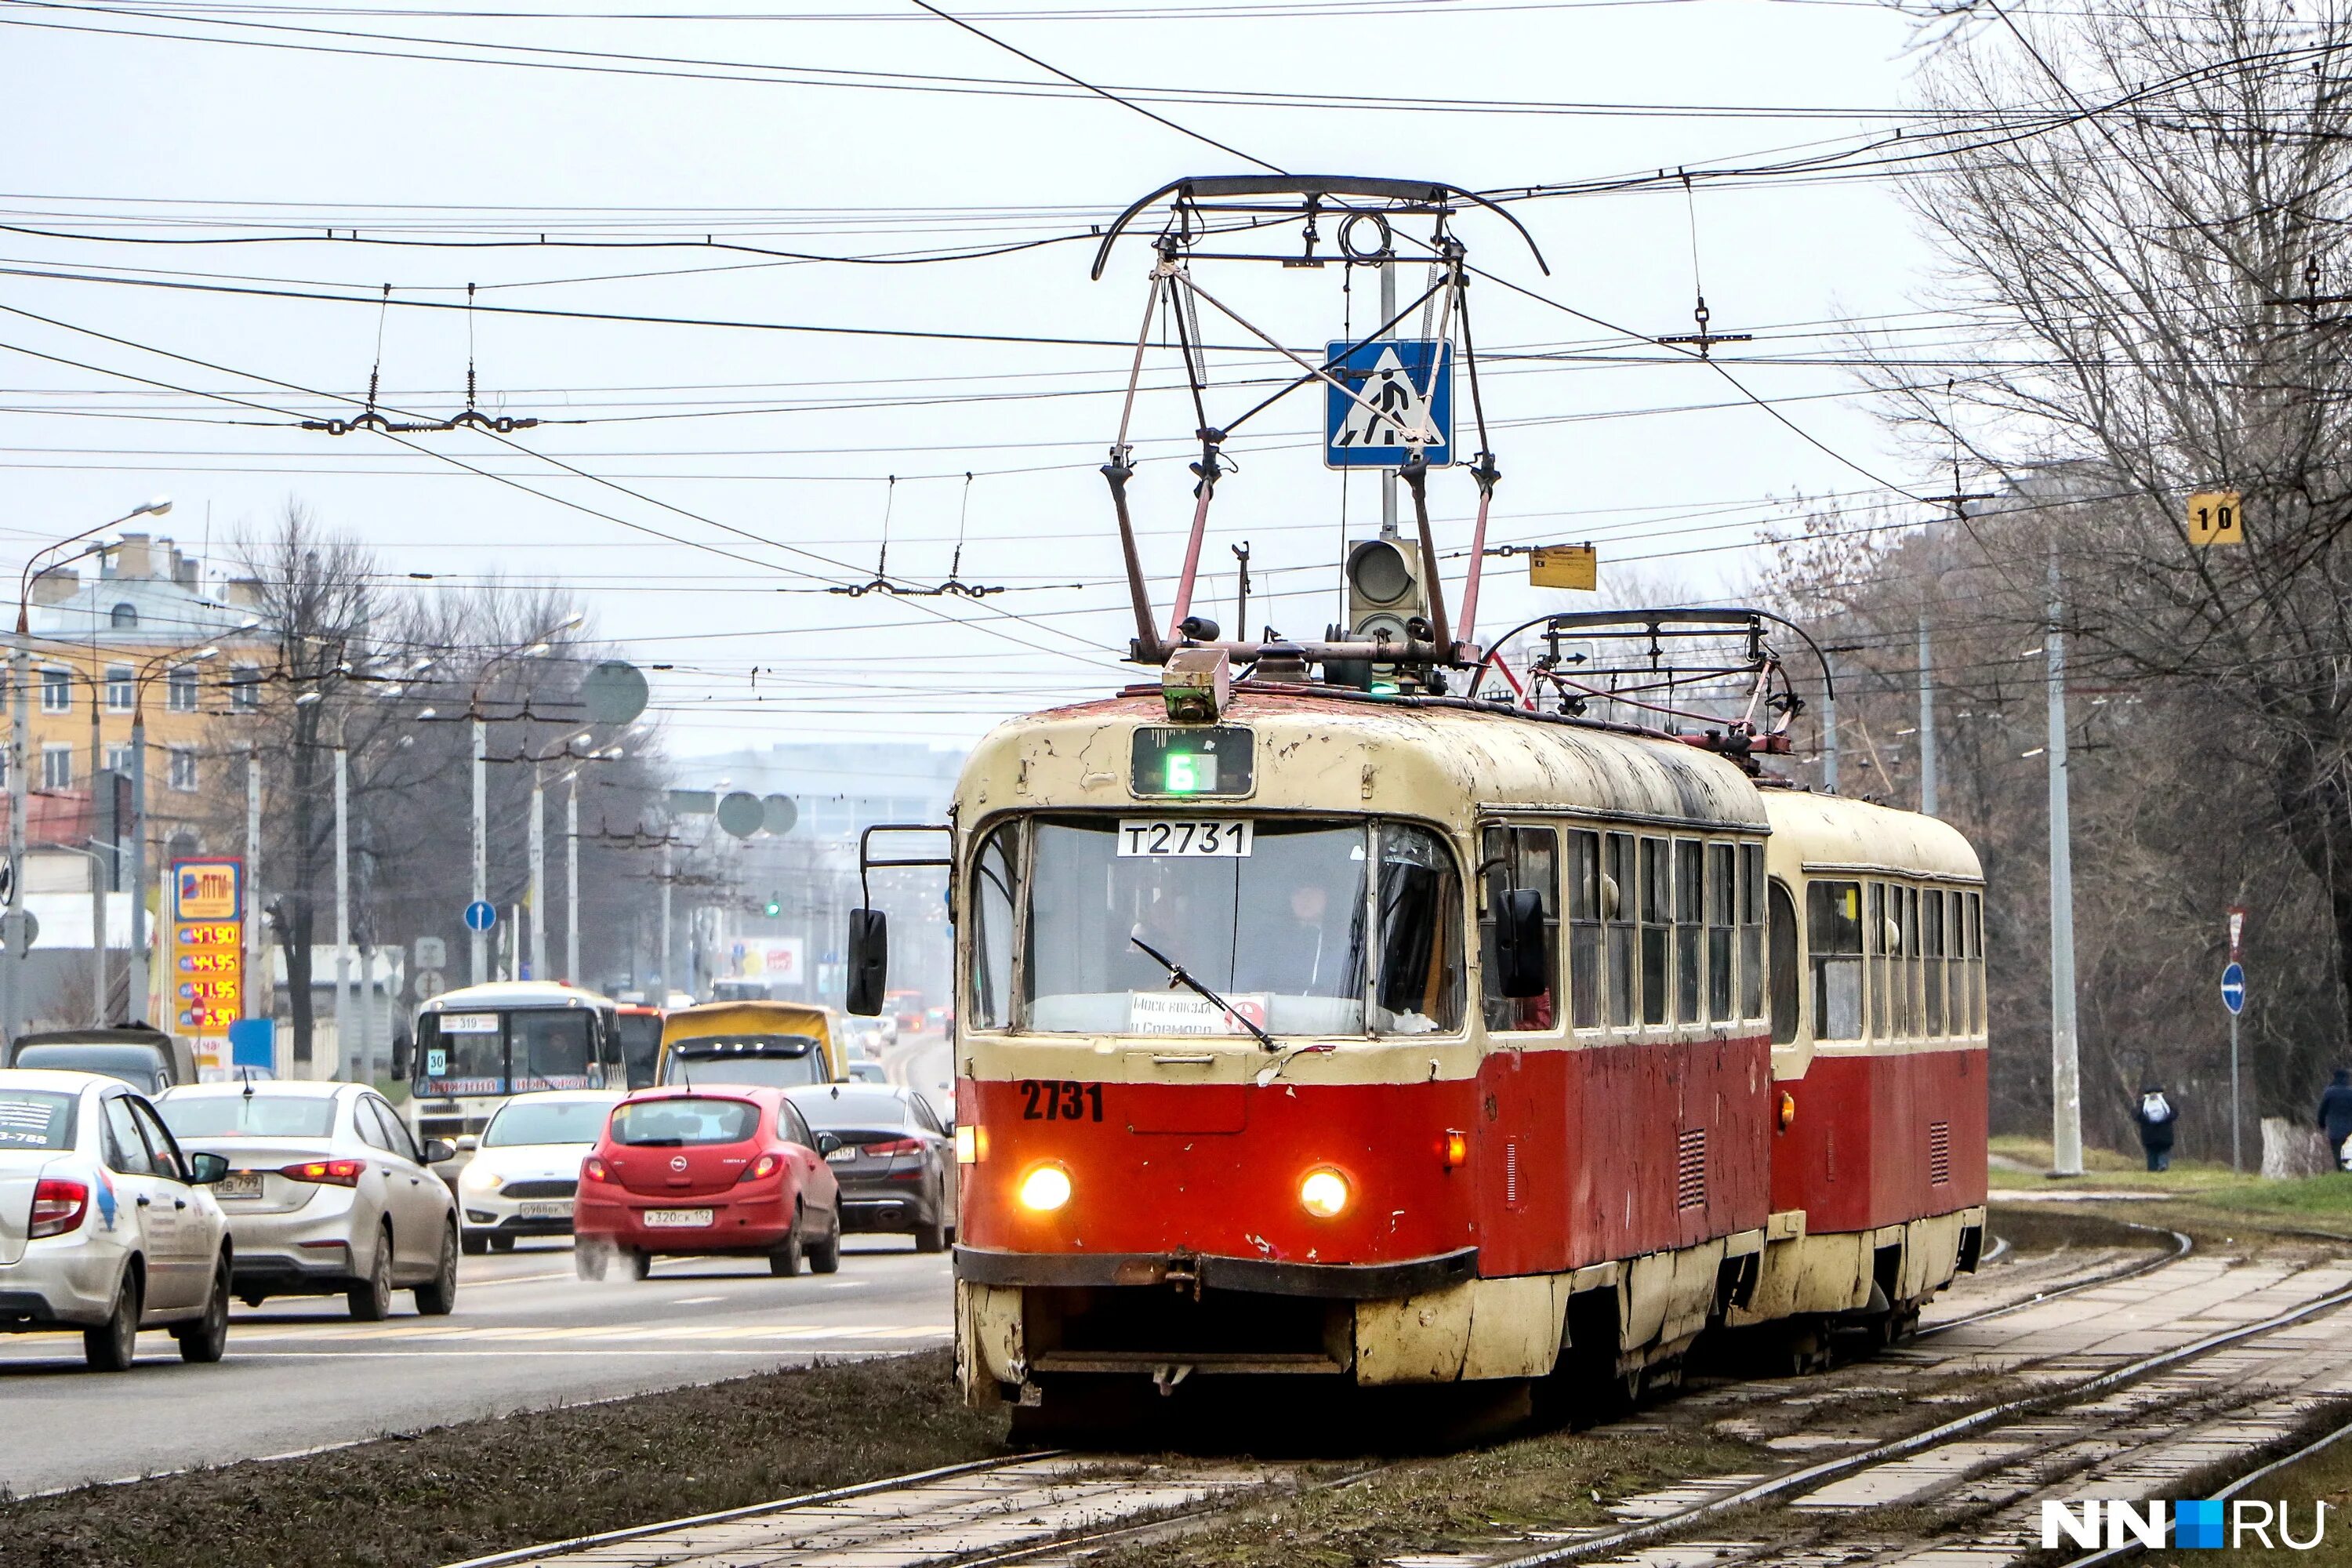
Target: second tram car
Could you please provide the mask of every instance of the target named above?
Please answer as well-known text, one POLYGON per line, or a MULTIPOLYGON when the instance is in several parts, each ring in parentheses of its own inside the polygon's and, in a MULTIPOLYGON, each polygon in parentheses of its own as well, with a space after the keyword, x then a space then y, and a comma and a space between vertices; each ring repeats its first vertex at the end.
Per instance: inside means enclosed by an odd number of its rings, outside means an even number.
POLYGON ((966 1168, 956 1269, 959 1377, 974 1403, 1013 1400, 1042 1423, 1107 1388, 1266 1373, 1393 1384, 1543 1379, 1570 1362, 1622 1389, 1666 1369, 1711 1325, 1860 1321, 1891 1333, 1974 1258, 1982 1226, 1985 1119, 1980 879, 1965 840, 1933 820, 1761 782, 1739 763, 1683 738, 1430 697, 1372 697, 1324 685, 1244 681, 1213 723, 1171 723, 1156 688, 1007 723, 973 752, 956 795, 952 893, 959 970, 958 1139, 966 1168))

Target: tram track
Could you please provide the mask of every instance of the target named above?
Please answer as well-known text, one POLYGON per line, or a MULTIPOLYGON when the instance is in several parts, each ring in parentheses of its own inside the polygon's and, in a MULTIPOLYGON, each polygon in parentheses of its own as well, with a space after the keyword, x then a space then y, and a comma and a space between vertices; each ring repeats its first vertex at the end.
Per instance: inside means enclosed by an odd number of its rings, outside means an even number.
MULTIPOLYGON (((1318 1475, 1307 1466, 1214 1460, 1181 1462, 1046 1449, 896 1478, 698 1517, 625 1529, 470 1560, 450 1568, 657 1568, 691 1560, 788 1565, 854 1546, 861 1563, 898 1568, 952 1563, 959 1568, 1055 1568, 1104 1549, 1184 1532, 1252 1501, 1331 1490, 1367 1480, 1408 1461, 1391 1460, 1318 1475)), ((2056 1282, 2019 1298, 1921 1328, 1914 1338, 1926 1339, 2136 1278, 2189 1256, 2189 1238, 2165 1231, 2171 1248, 2056 1282)), ((1738 1384, 1738 1403, 1766 1404, 1786 1394, 1785 1384, 1738 1384)))

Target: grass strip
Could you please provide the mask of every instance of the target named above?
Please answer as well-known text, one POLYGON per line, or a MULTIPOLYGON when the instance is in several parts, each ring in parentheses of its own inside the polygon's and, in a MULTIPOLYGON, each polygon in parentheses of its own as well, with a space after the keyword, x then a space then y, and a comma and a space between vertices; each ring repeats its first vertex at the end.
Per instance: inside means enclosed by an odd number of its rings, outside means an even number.
POLYGON ((617 1400, 469 1421, 291 1459, 247 1461, 135 1483, 93 1487, 0 1505, 0 1563, 6 1568, 186 1568, 187 1563, 223 1563, 240 1568, 425 1568, 540 1542, 726 1509, 1006 1453, 1003 1418, 966 1411, 953 1385, 951 1354, 944 1350, 789 1370, 617 1400))

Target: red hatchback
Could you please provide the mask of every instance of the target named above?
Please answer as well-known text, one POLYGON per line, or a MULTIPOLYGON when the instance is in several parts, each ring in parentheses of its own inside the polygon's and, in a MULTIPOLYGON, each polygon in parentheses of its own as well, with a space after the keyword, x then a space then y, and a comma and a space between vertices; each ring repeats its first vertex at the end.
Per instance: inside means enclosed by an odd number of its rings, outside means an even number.
POLYGON ((677 1085, 635 1092, 615 1106, 595 1151, 584 1160, 574 1202, 575 1261, 581 1278, 600 1279, 616 1258, 638 1279, 646 1278, 654 1256, 761 1255, 777 1276, 797 1275, 804 1255, 813 1271, 830 1274, 838 1268, 842 1232, 837 1184, 820 1150, 819 1138, 779 1089, 732 1086, 709 1090, 677 1085))

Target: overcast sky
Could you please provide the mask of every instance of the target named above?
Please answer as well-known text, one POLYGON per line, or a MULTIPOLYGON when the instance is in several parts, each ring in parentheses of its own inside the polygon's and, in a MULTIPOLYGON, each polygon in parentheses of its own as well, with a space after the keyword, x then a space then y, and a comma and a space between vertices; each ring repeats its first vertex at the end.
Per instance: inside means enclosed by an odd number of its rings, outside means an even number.
MULTIPOLYGON (((86 238, 0 234, 0 370, 1 537, 14 558, 164 490, 178 503, 164 529, 224 565, 230 540, 296 498, 373 546, 395 581, 426 594, 491 578, 576 587, 604 634, 648 666, 675 752, 813 737, 970 739, 999 716, 1109 689, 1129 631, 1102 479, 1128 356, 1118 349, 755 331, 749 322, 1131 341, 1150 255, 1131 242, 1089 283, 1090 242, 919 267, 794 262, 708 248, 381 247, 368 240, 702 239, 829 256, 906 256, 1077 234, 1167 179, 1248 166, 892 0, 783 0, 724 16, 681 0, 481 0, 470 14, 383 3, 60 6, 0 0, 2 222, 86 238), (460 410, 470 335, 486 412, 560 421, 513 435, 326 436, 288 421, 352 415, 381 348, 383 405, 413 416, 460 410), (894 579, 937 584, 964 533, 961 579, 1008 589, 981 604, 825 593, 872 576, 887 513, 894 579), (694 326, 464 312, 468 282, 483 306, 703 320, 694 326), (928 76, 1040 84, 1039 95, 952 89, 928 76), (335 51, 530 60, 530 68, 335 51)), ((1472 290, 1499 464, 1495 542, 1597 541, 1610 570, 1726 593, 1754 569, 1756 531, 1801 495, 1868 500, 1871 473, 1916 488, 1931 478, 1888 448, 1842 358, 1851 321, 1911 329, 1930 260, 1884 180, 1774 180, 1517 203, 1552 274, 1496 218, 1463 218, 1473 263, 1599 320, 1647 335, 1691 330, 1693 231, 1716 329, 1759 334, 1725 357, 1818 447, 1751 404, 1724 377, 1489 283, 1472 290)), ((1898 122, 1916 61, 1906 18, 1863 0, 1570 0, 1570 4, 1228 0, 1103 5, 986 0, 978 25, 1079 77, 1123 87, 1643 107, 1657 111, 1506 113, 1155 101, 1154 110, 1284 169, 1423 177, 1488 189, 1777 160, 1804 147, 1841 148, 1898 122)), ((1320 405, 1298 397, 1248 427, 1213 513, 1206 594, 1230 626, 1233 542, 1249 541, 1259 590, 1250 619, 1313 637, 1334 616, 1339 542, 1377 520, 1371 479, 1343 488, 1320 464, 1320 405)), ((1204 261, 1199 281, 1292 345, 1369 325, 1374 279, 1204 261)), ((1171 391, 1139 406, 1136 505, 1163 614, 1189 515, 1190 406, 1171 391)), ((1517 560, 1495 563, 1486 628, 1590 595, 1535 595, 1517 560)), ((1465 544, 1473 487, 1458 470, 1433 480, 1442 548, 1465 544)), ((1177 362, 1155 347, 1146 379, 1167 388, 1177 362)), ((1213 419, 1256 400, 1236 387, 1215 395, 1213 419)))

